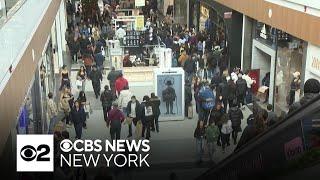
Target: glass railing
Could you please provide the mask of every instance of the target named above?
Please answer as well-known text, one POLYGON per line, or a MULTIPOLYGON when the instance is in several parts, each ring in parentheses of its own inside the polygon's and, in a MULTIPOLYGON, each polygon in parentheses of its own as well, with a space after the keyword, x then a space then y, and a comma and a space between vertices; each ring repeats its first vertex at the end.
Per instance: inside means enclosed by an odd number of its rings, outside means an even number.
POLYGON ((8 19, 14 15, 27 0, 0 0, 0 28, 8 19))
POLYGON ((269 178, 283 176, 291 172, 300 170, 320 163, 320 95, 298 109, 291 113, 282 121, 277 123, 263 133, 259 135, 237 150, 227 158, 213 167, 201 176, 197 178, 197 180, 208 179, 230 179, 253 178, 257 179, 264 178, 269 178))

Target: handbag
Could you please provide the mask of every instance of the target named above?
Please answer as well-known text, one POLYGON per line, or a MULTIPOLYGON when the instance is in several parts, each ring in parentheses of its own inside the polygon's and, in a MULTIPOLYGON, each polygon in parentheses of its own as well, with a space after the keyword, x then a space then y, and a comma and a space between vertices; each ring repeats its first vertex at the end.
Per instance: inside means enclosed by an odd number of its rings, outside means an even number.
POLYGON ((85 113, 92 114, 93 112, 93 111, 90 104, 86 104, 84 107, 85 113))
POLYGON ((82 85, 82 81, 78 79, 76 81, 76 85, 77 87, 81 87, 82 85))
POLYGON ((133 118, 129 117, 127 117, 125 123, 129 125, 132 124, 133 118))

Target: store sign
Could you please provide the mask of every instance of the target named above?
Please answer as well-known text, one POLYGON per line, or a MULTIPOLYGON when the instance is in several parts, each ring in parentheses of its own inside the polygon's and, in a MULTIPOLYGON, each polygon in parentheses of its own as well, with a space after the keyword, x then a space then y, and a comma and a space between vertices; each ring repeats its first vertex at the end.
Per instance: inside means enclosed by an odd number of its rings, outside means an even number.
POLYGON ((120 56, 124 53, 122 53, 122 48, 111 48, 110 51, 110 55, 113 56, 120 56))
POLYGON ((224 19, 231 19, 232 17, 232 12, 225 12, 224 15, 224 19))
POLYGON ((265 23, 262 28, 260 33, 260 37, 264 38, 262 39, 267 39, 266 27, 265 23))
POLYGON ((144 27, 144 16, 138 16, 136 17, 135 26, 135 30, 140 31, 142 31, 144 27))
POLYGON ((135 0, 135 6, 138 7, 145 6, 145 0, 135 0))
POLYGON ((308 70, 312 73, 318 76, 320 76, 320 47, 318 46, 313 45, 309 43, 308 47, 307 58, 308 65, 307 70, 308 70))

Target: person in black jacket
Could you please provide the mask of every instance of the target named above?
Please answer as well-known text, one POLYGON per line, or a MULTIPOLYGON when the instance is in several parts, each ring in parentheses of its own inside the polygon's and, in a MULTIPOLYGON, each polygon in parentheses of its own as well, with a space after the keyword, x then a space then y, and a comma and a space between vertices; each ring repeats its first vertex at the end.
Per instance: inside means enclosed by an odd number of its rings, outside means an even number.
POLYGON ((231 78, 228 82, 228 101, 229 105, 232 104, 237 104, 236 92, 237 88, 236 90, 236 85, 232 79, 231 78))
POLYGON ((205 130, 204 123, 203 121, 198 121, 197 126, 194 132, 194 138, 196 138, 196 145, 198 158, 197 162, 200 163, 202 162, 202 158, 204 151, 203 146, 204 146, 203 142, 204 143, 205 130))
POLYGON ((191 85, 190 81, 186 81, 185 84, 185 117, 188 117, 188 108, 191 104, 192 100, 192 92, 191 85))
POLYGON ((228 101, 228 97, 229 91, 227 82, 226 77, 224 77, 223 75, 222 80, 219 84, 217 88, 217 97, 216 99, 222 103, 225 110, 227 112, 228 101))
POLYGON ((115 97, 111 90, 110 90, 108 85, 105 85, 104 89, 104 93, 103 91, 100 97, 100 100, 102 104, 103 110, 104 119, 107 123, 107 115, 110 110, 111 110, 112 104, 115 99, 115 97))
POLYGON ((142 137, 145 137, 149 140, 151 136, 150 133, 151 123, 153 119, 153 115, 152 104, 151 104, 149 96, 147 96, 147 95, 143 97, 143 102, 141 104, 141 117, 143 126, 142 129, 142 137))
POLYGON ((101 71, 99 71, 97 70, 97 66, 95 65, 94 64, 93 69, 90 74, 90 78, 92 82, 92 84, 96 98, 98 99, 99 95, 100 97, 100 92, 101 86, 102 76, 101 71))
POLYGON ((158 122, 161 111, 160 113, 160 103, 161 103, 160 99, 156 96, 155 97, 155 93, 151 93, 151 97, 150 101, 152 106, 153 114, 153 120, 151 126, 151 131, 155 131, 156 130, 159 134, 159 122, 158 122))
POLYGON ((84 109, 81 107, 79 102, 77 101, 76 101, 74 106, 71 112, 72 120, 73 121, 77 139, 81 139, 82 134, 82 130, 83 124, 85 121, 86 117, 84 109))
POLYGON ((221 104, 222 103, 217 103, 214 108, 211 112, 209 122, 209 124, 212 124, 214 122, 217 127, 218 127, 220 132, 219 136, 217 140, 217 145, 220 146, 221 146, 221 129, 223 124, 222 119, 222 117, 225 113, 225 111, 221 104))
POLYGON ((111 70, 108 75, 107 78, 109 81, 110 88, 113 93, 116 94, 115 89, 115 82, 119 75, 119 74, 116 70, 115 72, 115 67, 112 67, 111 70))
POLYGON ((132 121, 131 123, 128 124, 129 133, 128 138, 132 136, 132 123, 133 121, 134 126, 136 126, 138 121, 141 120, 141 106, 139 102, 136 98, 135 96, 132 96, 130 101, 128 102, 127 109, 127 117, 132 118, 132 121))
POLYGON ((183 67, 186 74, 186 80, 191 81, 192 81, 192 78, 195 71, 196 73, 196 66, 195 57, 193 54, 192 58, 187 58, 187 60, 185 62, 183 67))
POLYGON ((236 83, 236 94, 239 108, 241 107, 245 107, 242 105, 245 105, 244 100, 246 95, 247 89, 247 85, 246 80, 242 79, 242 74, 238 74, 238 79, 236 83))
POLYGON ((232 123, 232 129, 233 129, 232 133, 232 137, 234 141, 234 144, 238 143, 237 142, 237 138, 238 132, 242 131, 241 130, 241 121, 243 118, 243 114, 242 112, 236 104, 230 104, 231 107, 230 108, 228 114, 230 119, 232 123))

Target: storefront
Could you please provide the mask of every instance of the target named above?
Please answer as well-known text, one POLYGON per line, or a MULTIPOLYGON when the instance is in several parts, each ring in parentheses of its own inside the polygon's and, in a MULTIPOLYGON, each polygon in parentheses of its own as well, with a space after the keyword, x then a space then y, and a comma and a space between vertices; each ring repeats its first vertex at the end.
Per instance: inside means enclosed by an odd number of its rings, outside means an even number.
POLYGON ((264 86, 270 87, 268 90, 260 100, 267 102, 274 105, 275 110, 279 115, 283 112, 287 112, 290 105, 300 99, 302 93, 301 88, 303 87, 304 77, 304 67, 306 56, 306 42, 291 35, 261 22, 255 21, 254 24, 254 38, 252 44, 252 54, 251 69, 260 73, 256 79, 259 79, 258 84, 259 87, 264 86))
POLYGON ((305 71, 305 78, 304 82, 309 79, 312 78, 316 79, 320 81, 320 47, 312 44, 310 43, 308 43, 307 53, 307 57, 305 71))

